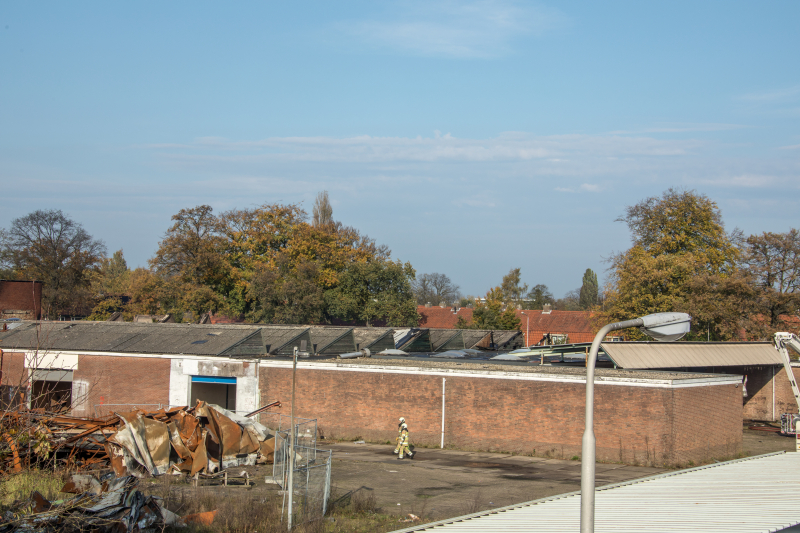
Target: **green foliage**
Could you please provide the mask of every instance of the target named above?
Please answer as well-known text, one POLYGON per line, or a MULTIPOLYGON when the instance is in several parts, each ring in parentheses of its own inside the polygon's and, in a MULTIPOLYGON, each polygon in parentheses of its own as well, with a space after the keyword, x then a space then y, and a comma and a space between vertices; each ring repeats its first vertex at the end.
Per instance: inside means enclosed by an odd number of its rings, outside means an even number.
POLYGON ((521 322, 517 316, 513 305, 508 305, 503 301, 504 293, 502 287, 495 287, 488 292, 484 302, 478 302, 474 308, 472 320, 468 323, 460 317, 457 322, 456 328, 463 329, 476 329, 519 330, 521 322))
POLYGON ((508 274, 504 276, 500 287, 503 301, 507 303, 519 304, 522 298, 528 290, 527 284, 521 284, 521 271, 520 267, 515 269, 511 269, 508 274))
POLYGON ((386 261, 372 261, 365 263, 353 263, 341 274, 339 282, 336 287, 326 292, 325 298, 331 315, 342 319, 364 321, 367 325, 378 320, 384 321, 389 326, 417 326, 419 319, 411 288, 411 282, 414 278, 415 273, 410 263, 386 261))
MULTIPOLYGON (((796 230, 783 234, 765 234, 750 237, 737 246, 734 238, 726 234, 716 204, 703 195, 670 189, 659 198, 650 198, 628 209, 623 221, 628 223, 633 235, 634 246, 613 258, 604 309, 594 314, 596 328, 606 323, 663 311, 684 311, 693 316, 692 331, 687 338, 701 340, 739 340, 743 334, 750 338, 765 339, 776 330, 785 329, 787 315, 796 314, 800 305, 797 282, 800 277, 800 236, 796 230)), ((638 332, 629 330, 628 335, 633 338, 642 337, 638 332)))
POLYGON ((545 304, 554 304, 555 299, 552 293, 546 285, 542 284, 537 284, 529 291, 527 297, 530 301, 527 307, 531 309, 542 309, 545 304))
POLYGON ((590 309, 598 304, 599 287, 596 273, 588 268, 584 274, 579 296, 579 304, 581 309, 590 309))
POLYGON ((91 315, 87 317, 87 320, 96 321, 103 321, 108 320, 113 313, 118 312, 124 312, 124 306, 120 298, 114 297, 109 297, 101 300, 96 304, 92 311, 91 315))

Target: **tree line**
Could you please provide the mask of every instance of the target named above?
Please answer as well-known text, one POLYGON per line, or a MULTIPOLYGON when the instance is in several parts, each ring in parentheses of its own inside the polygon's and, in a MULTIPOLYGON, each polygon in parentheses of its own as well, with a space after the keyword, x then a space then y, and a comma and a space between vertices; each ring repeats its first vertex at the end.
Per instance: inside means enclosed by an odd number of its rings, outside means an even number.
POLYGON ((311 217, 296 204, 270 204, 216 213, 207 204, 178 211, 146 268, 129 269, 121 249, 109 256, 103 242, 94 238, 79 224, 58 210, 40 210, 14 220, 8 229, 0 229, 0 279, 35 279, 43 282, 43 315, 48 318, 79 316, 102 320, 119 311, 128 321, 136 314, 172 314, 176 321, 194 321, 209 311, 254 322, 281 323, 327 323, 339 321, 412 327, 418 323, 416 305, 449 305, 474 308, 472 321, 457 326, 486 329, 518 329, 515 309, 590 310, 596 325, 662 311, 685 311, 693 316, 691 339, 704 340, 765 339, 776 330, 796 331, 800 304, 800 232, 795 228, 783 233, 765 232, 748 236, 737 230, 726 232, 717 203, 693 191, 671 189, 628 207, 618 221, 628 224, 633 245, 626 251, 610 255, 606 285, 600 288, 596 272, 586 269, 580 287, 557 299, 545 284, 522 284, 521 268, 514 268, 481 298, 463 294, 445 273, 417 274, 411 264, 391 259, 390 250, 353 228, 336 221, 326 191, 316 197, 311 217))
POLYGON ((418 317, 411 287, 416 274, 411 264, 391 259, 390 250, 352 228, 334 220, 326 191, 317 196, 311 219, 298 204, 266 204, 252 209, 235 209, 217 214, 208 204, 181 210, 175 215, 147 268, 129 269, 121 249, 107 258, 105 246, 59 210, 39 211, 13 221, 10 228, 0 232, 0 275, 7 279, 34 279, 43 281, 43 315, 49 317, 90 315, 90 319, 103 320, 118 311, 127 319, 143 314, 172 314, 176 321, 195 321, 203 314, 211 312, 255 322, 280 323, 323 323, 337 320, 371 324, 378 322, 394 326, 417 326, 418 317))

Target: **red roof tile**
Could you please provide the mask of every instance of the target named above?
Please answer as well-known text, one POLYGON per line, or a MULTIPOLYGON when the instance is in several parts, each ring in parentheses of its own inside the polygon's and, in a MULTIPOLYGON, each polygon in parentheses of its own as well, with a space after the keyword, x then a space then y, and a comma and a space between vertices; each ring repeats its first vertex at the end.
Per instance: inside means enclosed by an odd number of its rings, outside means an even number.
MULTIPOLYGON (((520 330, 526 334, 526 345, 536 344, 546 334, 568 334, 568 342, 591 342, 594 337, 591 325, 589 312, 581 311, 560 311, 554 310, 547 313, 540 310, 517 310, 516 314, 520 321, 520 330)), ((434 328, 454 328, 459 317, 463 317, 468 323, 472 318, 472 308, 461 308, 454 312, 453 308, 435 306, 431 307, 419 306, 417 310, 421 317, 419 327, 434 328)))

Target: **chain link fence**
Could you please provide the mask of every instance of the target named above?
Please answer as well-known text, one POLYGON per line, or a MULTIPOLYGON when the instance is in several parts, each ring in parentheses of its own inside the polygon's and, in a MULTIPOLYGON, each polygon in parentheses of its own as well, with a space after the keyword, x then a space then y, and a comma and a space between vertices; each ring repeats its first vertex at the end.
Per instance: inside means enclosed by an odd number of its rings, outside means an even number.
POLYGON ((332 451, 320 450, 316 447, 316 438, 317 420, 295 417, 295 464, 290 475, 290 445, 289 440, 290 417, 277 414, 269 414, 259 421, 275 432, 275 445, 273 471, 273 481, 284 490, 283 514, 289 512, 288 496, 289 475, 293 476, 292 515, 292 523, 295 525, 322 518, 327 511, 327 506, 330 495, 331 466, 332 451))

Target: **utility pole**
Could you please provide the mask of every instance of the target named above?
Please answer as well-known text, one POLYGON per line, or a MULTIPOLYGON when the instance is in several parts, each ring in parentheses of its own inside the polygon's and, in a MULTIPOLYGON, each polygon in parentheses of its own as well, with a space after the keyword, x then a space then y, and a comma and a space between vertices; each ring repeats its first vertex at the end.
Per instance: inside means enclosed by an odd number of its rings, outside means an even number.
POLYGON ((289 453, 290 457, 289 464, 288 491, 289 500, 288 511, 288 530, 291 531, 293 524, 293 499, 294 495, 293 488, 293 476, 295 461, 295 397, 296 369, 298 354, 298 347, 295 346, 293 350, 292 390, 291 399, 290 425, 289 446, 289 453))

